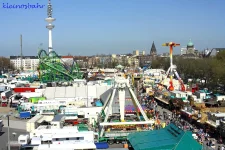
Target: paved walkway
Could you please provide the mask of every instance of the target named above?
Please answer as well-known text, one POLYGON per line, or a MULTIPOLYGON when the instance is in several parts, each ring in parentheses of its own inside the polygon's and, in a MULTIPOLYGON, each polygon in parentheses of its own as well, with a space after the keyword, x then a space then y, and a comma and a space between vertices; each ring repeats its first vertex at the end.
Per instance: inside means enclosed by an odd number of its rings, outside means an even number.
MULTIPOLYGON (((24 130, 26 130, 26 122, 25 121, 21 121, 9 120, 9 124, 10 128, 24 130)), ((3 120, 4 126, 4 127, 8 127, 8 121, 7 120, 3 120)))
POLYGON ((4 107, 0 107, 0 113, 5 113, 14 112, 15 110, 15 108, 4 107))
MULTIPOLYGON (((4 127, 2 133, 0 133, 0 150, 7 150, 6 145, 7 145, 8 137, 8 129, 4 127)), ((13 141, 18 141, 18 136, 22 134, 27 134, 26 131, 17 129, 10 129, 9 132, 10 132, 9 135, 11 143, 13 141), (12 134, 15 133, 17 134, 12 134)))

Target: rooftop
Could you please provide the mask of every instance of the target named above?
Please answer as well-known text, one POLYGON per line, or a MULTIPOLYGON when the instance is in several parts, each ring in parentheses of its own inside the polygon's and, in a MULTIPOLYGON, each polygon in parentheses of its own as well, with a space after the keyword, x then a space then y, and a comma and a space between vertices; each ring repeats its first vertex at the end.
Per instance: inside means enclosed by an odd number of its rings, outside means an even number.
POLYGON ((195 140, 193 139, 192 134, 190 131, 184 131, 173 124, 170 124, 164 128, 159 130, 150 131, 140 132, 133 133, 128 135, 128 139, 132 146, 135 150, 147 150, 145 149, 152 150, 160 150, 164 149, 171 150, 192 150, 190 149, 200 150, 202 149, 201 145, 195 140), (142 137, 143 138, 138 138, 138 137, 142 137))
POLYGON ((57 121, 57 122, 63 120, 61 119, 65 116, 63 115, 55 115, 55 116, 52 121, 52 122, 57 121))
POLYGON ((188 46, 194 46, 193 42, 190 40, 192 39, 190 39, 187 45, 188 46))
POLYGON ((52 133, 76 133, 78 132, 78 128, 77 126, 73 126, 69 127, 67 126, 59 129, 57 128, 52 129, 51 126, 47 125, 42 125, 40 126, 32 132, 36 132, 39 133, 41 129, 43 131, 41 132, 52 133))
MULTIPOLYGON (((22 59, 38 59, 38 57, 36 56, 22 56, 22 59)), ((21 59, 21 56, 10 56, 10 59, 21 59)))

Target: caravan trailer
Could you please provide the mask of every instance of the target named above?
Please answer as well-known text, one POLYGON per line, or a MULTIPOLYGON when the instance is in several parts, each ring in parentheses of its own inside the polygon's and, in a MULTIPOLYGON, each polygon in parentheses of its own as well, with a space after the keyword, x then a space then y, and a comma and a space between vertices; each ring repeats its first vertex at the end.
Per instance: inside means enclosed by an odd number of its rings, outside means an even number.
POLYGON ((7 90, 1 93, 1 99, 3 100, 7 100, 7 102, 9 98, 12 94, 12 91, 11 90, 7 90))
POLYGON ((18 138, 18 143, 22 145, 25 145, 29 143, 30 142, 30 138, 29 135, 20 135, 18 138))

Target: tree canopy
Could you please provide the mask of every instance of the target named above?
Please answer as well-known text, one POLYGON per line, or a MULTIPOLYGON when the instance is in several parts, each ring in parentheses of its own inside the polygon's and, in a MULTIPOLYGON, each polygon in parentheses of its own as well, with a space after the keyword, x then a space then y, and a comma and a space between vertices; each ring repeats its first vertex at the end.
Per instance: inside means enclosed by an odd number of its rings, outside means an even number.
POLYGON ((10 69, 14 70, 12 69, 14 69, 14 65, 11 63, 9 58, 4 57, 0 57, 0 70, 2 71, 10 69))

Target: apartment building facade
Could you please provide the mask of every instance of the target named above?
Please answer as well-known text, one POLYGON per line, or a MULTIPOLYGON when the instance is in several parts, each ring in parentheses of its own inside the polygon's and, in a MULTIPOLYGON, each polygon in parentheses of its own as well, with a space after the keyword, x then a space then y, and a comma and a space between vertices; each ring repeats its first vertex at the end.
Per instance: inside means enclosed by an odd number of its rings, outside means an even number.
POLYGON ((39 60, 37 56, 23 56, 21 61, 21 56, 10 56, 10 62, 14 65, 15 69, 21 70, 20 69, 22 68, 24 70, 36 70, 38 66, 39 62, 39 60))

